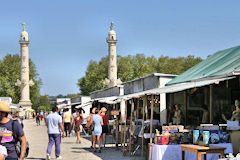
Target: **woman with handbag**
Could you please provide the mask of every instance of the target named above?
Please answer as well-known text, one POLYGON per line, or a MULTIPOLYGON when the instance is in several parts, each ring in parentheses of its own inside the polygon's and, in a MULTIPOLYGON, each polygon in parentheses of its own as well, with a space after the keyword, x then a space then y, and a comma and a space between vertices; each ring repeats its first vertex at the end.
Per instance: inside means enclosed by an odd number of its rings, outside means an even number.
POLYGON ((88 134, 91 135, 91 145, 92 143, 91 148, 93 148, 93 137, 92 132, 94 128, 93 123, 92 117, 95 113, 95 110, 98 108, 95 107, 93 108, 92 109, 92 110, 90 114, 87 119, 87 123, 86 126, 88 129, 88 134))

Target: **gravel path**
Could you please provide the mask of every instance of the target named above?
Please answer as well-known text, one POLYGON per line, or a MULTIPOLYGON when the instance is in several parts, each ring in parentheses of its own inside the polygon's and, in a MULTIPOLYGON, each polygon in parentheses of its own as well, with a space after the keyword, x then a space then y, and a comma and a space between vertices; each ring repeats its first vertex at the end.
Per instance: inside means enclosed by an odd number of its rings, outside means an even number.
MULTIPOLYGON (((90 149, 91 143, 89 139, 89 136, 81 136, 81 144, 77 144, 75 143, 76 139, 76 137, 67 137, 62 139, 61 148, 61 156, 66 160, 74 160, 78 159, 91 160, 121 160, 140 159, 140 157, 123 157, 121 151, 117 150, 115 150, 115 148, 113 144, 108 144, 106 148, 102 149, 102 153, 94 153, 92 149, 90 149)), ((31 119, 32 120, 25 120, 23 121, 24 125, 24 129, 27 140, 29 142, 30 146, 30 152, 27 158, 25 159, 36 160, 45 160, 46 156, 46 152, 48 140, 47 130, 46 126, 43 125, 43 121, 40 126, 36 126, 36 125, 35 121, 31 119)), ((55 148, 53 147, 51 155, 52 159, 56 159, 55 156, 54 151, 55 153, 55 148)), ((108 142, 112 143, 113 142, 111 138, 109 136, 108 141, 108 142)))

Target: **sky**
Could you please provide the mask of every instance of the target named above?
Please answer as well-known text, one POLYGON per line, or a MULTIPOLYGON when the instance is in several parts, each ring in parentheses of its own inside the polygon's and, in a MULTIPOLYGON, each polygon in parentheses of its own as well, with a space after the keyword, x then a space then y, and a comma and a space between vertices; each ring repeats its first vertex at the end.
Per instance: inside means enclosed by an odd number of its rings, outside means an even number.
POLYGON ((240 45, 240 14, 239 10, 240 0, 199 0, 197 1, 189 0, 105 0, 22 0, 0 1, 0 60, 7 54, 20 54, 20 45, 18 43, 22 29, 21 22, 26 22, 26 29, 29 34, 29 56, 35 64, 38 72, 43 82, 41 89, 41 95, 51 95, 81 93, 77 85, 78 79, 84 76, 88 64, 90 60, 98 61, 103 57, 108 55, 108 48, 106 39, 111 21, 114 21, 114 29, 116 32, 118 41, 117 46, 117 54, 122 56, 133 55, 140 53, 150 56, 158 57, 163 56, 175 57, 191 55, 205 59, 209 55, 221 50, 240 45))

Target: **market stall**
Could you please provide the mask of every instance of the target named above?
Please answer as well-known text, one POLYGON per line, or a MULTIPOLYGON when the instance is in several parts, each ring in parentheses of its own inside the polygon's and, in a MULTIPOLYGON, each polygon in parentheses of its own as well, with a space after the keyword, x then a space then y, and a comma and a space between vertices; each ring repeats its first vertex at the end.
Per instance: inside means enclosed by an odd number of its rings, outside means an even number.
MULTIPOLYGON (((149 159, 150 160, 166 160, 164 159, 170 160, 174 160, 181 159, 182 155, 181 145, 162 145, 152 144, 151 146, 150 144, 149 159)), ((213 146, 222 147, 226 148, 224 152, 226 154, 233 153, 232 143, 220 143, 218 144, 210 144, 210 146, 213 146)), ((189 152, 185 152, 185 160, 190 160, 197 159, 197 154, 189 152)), ((218 160, 220 154, 207 154, 207 160, 214 160, 214 159, 218 160)), ((202 158, 203 160, 203 156, 202 154, 202 158)))

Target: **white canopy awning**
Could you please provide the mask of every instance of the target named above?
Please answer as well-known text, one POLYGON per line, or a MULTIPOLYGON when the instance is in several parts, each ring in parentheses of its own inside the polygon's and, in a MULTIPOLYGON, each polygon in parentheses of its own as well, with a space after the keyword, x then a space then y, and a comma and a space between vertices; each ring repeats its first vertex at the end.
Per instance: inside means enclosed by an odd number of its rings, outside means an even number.
POLYGON ((89 102, 82 103, 82 104, 75 107, 76 108, 83 108, 87 106, 92 105, 92 101, 87 101, 89 102))
POLYGON ((105 97, 98 99, 94 99, 97 100, 99 101, 97 102, 110 104, 115 104, 115 100, 116 100, 120 97, 116 96, 113 96, 109 97, 105 97))
POLYGON ((22 107, 18 104, 10 104, 10 109, 16 109, 22 107))
POLYGON ((154 94, 156 95, 164 93, 170 93, 182 91, 187 89, 199 87, 215 83, 222 81, 223 81, 227 80, 232 79, 237 77, 227 77, 223 78, 213 79, 200 81, 190 82, 183 83, 167 86, 161 88, 157 88, 140 92, 132 94, 121 96, 119 98, 124 100, 128 100, 134 98, 138 98, 145 95, 150 95, 154 94))

